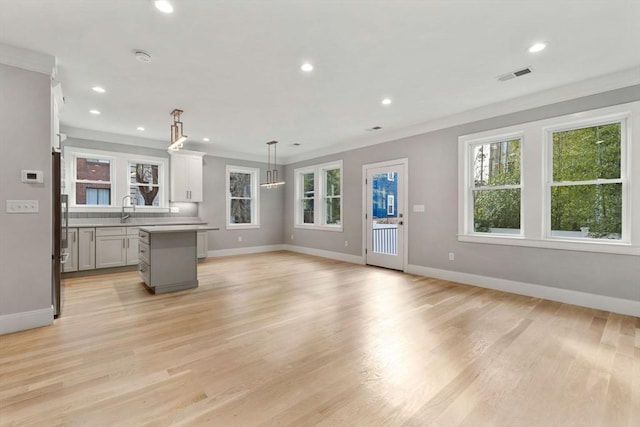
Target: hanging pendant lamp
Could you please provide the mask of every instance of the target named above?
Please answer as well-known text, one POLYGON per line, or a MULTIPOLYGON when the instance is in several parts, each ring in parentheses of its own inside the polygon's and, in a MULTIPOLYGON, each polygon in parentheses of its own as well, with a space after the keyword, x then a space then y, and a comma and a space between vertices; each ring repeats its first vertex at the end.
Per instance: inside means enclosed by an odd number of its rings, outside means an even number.
POLYGON ((270 188, 274 188, 281 185, 286 183, 283 181, 279 181, 278 175, 276 153, 276 147, 277 141, 270 141, 266 143, 268 147, 268 168, 266 174, 266 182, 259 184, 263 187, 270 188), (271 148, 273 146, 274 155, 273 168, 271 170, 271 148))
POLYGON ((171 134, 170 145, 167 150, 176 151, 183 147, 183 142, 187 140, 187 136, 183 134, 183 124, 181 121, 181 115, 183 111, 178 109, 174 109, 171 113, 173 117, 174 121, 171 127, 171 134))

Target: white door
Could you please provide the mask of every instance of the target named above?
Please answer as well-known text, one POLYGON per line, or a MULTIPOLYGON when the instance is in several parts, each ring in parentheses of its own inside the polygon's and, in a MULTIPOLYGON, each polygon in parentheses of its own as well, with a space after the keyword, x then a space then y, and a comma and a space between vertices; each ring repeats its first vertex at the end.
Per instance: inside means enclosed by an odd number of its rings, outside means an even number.
POLYGON ((404 159, 396 161, 364 166, 365 184, 365 213, 366 223, 365 227, 366 243, 365 259, 367 264, 398 270, 405 270, 406 258, 405 244, 407 231, 405 214, 406 210, 406 190, 405 173, 407 161, 404 159))

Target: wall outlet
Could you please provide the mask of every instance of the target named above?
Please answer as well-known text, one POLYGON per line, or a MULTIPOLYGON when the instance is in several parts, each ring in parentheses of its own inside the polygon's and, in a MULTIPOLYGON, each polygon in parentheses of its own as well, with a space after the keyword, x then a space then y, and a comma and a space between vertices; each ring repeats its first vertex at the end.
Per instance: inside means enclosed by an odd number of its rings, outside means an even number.
POLYGON ((238 236, 238 242, 242 242, 242 237, 240 236, 238 236))
POLYGON ((179 213, 180 209, 178 206, 173 206, 171 207, 170 208, 170 212, 173 213, 179 213))
POLYGON ((291 234, 291 240, 294 240, 294 234, 291 234))
POLYGON ((449 261, 453 261, 455 260, 455 256, 454 252, 449 252, 448 257, 449 261))
POLYGON ((6 213, 14 214, 33 213, 39 213, 39 205, 38 200, 6 200, 6 213))
POLYGON ((344 245, 346 247, 348 247, 348 242, 349 241, 345 240, 344 245))

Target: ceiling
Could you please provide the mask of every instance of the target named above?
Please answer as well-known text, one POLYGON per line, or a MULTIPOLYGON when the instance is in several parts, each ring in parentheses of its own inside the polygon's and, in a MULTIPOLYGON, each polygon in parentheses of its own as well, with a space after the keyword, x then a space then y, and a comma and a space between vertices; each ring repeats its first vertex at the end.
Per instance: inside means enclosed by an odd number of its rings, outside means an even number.
POLYGON ((55 56, 66 102, 60 118, 66 129, 80 129, 124 135, 134 144, 142 138, 154 139, 160 147, 168 145, 173 108, 183 109, 184 132, 190 137, 184 148, 266 156, 265 142, 278 139, 278 155, 285 159, 308 153, 339 148, 352 141, 377 142, 399 130, 469 110, 634 67, 640 66, 640 0, 565 1, 561 0, 515 0, 382 1, 370 0, 314 1, 174 0, 175 13, 167 15, 157 11, 149 0, 0 0, 0 42, 55 56), (534 73, 501 83, 495 77, 530 65, 534 73), (529 45, 540 40, 547 42, 548 48, 534 55, 528 52, 529 45), (144 50, 153 57, 149 64, 136 60, 134 50, 144 50), (309 74, 299 69, 307 60, 315 67, 309 74), (91 90, 96 84, 107 90, 102 95, 91 90), (386 96, 393 101, 389 106, 380 104, 386 96), (90 109, 100 110, 100 115, 89 114, 90 109))

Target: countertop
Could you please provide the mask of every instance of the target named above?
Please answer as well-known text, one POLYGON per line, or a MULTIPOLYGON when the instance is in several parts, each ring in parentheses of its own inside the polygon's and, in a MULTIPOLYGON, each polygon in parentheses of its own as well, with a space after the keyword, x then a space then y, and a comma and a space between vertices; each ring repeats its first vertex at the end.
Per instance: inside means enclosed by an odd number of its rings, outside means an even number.
POLYGON ((131 218, 124 222, 121 222, 119 218, 73 218, 69 219, 68 227, 72 228, 81 227, 129 227, 152 226, 197 225, 206 225, 206 222, 197 217, 162 217, 156 218, 150 217, 144 218, 131 218))
POLYGON ((143 226, 138 229, 152 234, 155 233, 166 233, 187 232, 191 231, 195 232, 202 231, 208 231, 219 230, 219 228, 200 225, 161 225, 157 226, 143 226))

